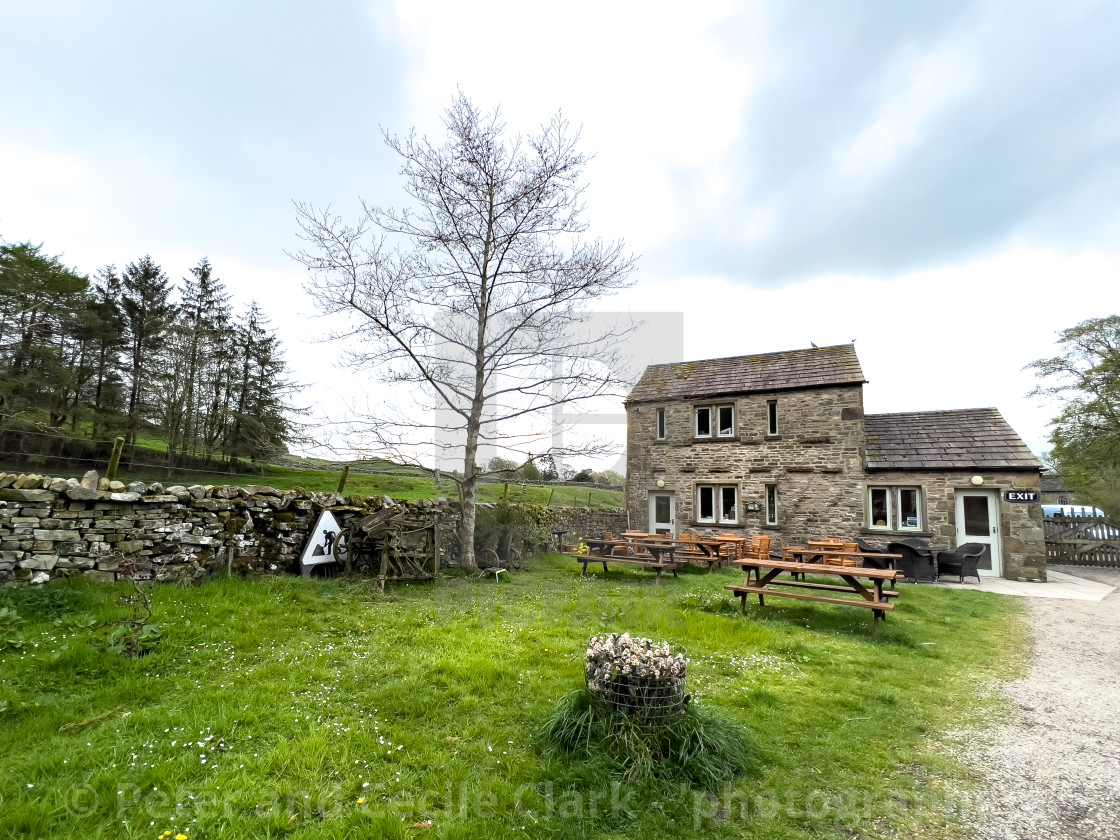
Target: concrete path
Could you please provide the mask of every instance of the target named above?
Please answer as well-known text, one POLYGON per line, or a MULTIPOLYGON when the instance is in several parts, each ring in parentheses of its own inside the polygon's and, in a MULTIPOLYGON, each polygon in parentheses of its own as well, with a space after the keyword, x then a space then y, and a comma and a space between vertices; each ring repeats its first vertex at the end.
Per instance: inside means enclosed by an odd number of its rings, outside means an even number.
MULTIPOLYGON (((1024 679, 1003 686, 1017 708, 1017 719, 1010 725, 976 735, 973 743, 964 745, 966 758, 988 782, 988 788, 975 803, 976 831, 984 840, 1117 840, 1120 836, 1120 591, 1120 569, 1065 567, 1049 571, 1053 583, 1013 584, 1015 595, 1040 595, 1029 600, 1030 622, 1036 638, 1031 671, 1024 679)), ((979 588, 996 592, 984 579, 979 588)))
POLYGON ((966 589, 1033 598, 1049 598, 1094 601, 1101 601, 1114 592, 1120 581, 1120 570, 1100 569, 1089 567, 1050 567, 1047 574, 1048 582, 1014 581, 992 577, 981 577, 979 585, 974 578, 967 578, 963 584, 954 579, 944 577, 934 585, 954 589, 966 589), (1103 582, 1110 579, 1106 574, 1104 578, 1093 580, 1088 578, 1095 572, 1117 572, 1112 577, 1114 583, 1103 582))

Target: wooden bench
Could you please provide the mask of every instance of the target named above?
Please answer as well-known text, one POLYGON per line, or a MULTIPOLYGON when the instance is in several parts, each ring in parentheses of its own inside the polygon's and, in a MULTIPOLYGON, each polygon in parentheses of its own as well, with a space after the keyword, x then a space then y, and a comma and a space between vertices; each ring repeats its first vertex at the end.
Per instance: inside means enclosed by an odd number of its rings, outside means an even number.
POLYGON ((602 563, 604 572, 608 571, 608 563, 615 564, 624 564, 650 570, 656 572, 656 581, 660 583, 662 571, 672 572, 675 578, 681 564, 674 562, 659 561, 651 558, 616 556, 586 555, 573 552, 563 552, 569 556, 575 557, 583 566, 582 574, 587 574, 588 566, 594 563, 602 563))
POLYGON ((569 556, 574 556, 583 566, 583 574, 587 573, 588 565, 592 563, 602 563, 604 571, 608 571, 608 563, 619 563, 655 571, 658 584, 663 571, 671 571, 675 578, 680 564, 674 557, 675 541, 653 539, 647 536, 644 540, 634 539, 587 539, 583 541, 593 553, 583 554, 569 552, 569 556))
POLYGON ((834 566, 809 563, 749 559, 737 561, 734 565, 746 570, 746 582, 742 585, 731 585, 724 587, 740 597, 741 611, 745 613, 747 595, 758 594, 760 606, 765 606, 764 597, 768 595, 829 604, 867 608, 873 611, 876 631, 887 612, 896 609, 890 599, 899 597, 897 591, 884 591, 883 582, 902 579, 902 574, 893 570, 834 566), (843 583, 824 583, 819 581, 778 579, 782 572, 840 579, 843 583), (830 594, 813 594, 813 592, 855 594, 860 598, 845 598, 830 594), (752 583, 751 574, 753 570, 757 577, 752 583), (811 591, 788 591, 790 589, 811 591), (865 585, 860 579, 871 585, 865 585))

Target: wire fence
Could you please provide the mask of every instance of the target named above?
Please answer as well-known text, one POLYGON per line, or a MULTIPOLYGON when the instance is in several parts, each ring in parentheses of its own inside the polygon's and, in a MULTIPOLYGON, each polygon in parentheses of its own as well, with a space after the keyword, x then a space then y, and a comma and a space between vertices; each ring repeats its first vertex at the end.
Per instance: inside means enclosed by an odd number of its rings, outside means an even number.
MULTIPOLYGON (((90 469, 106 469, 116 441, 111 439, 75 437, 61 433, 38 429, 0 427, 0 461, 12 468, 36 471, 62 468, 67 465, 74 465, 90 469), (39 444, 23 445, 35 441, 39 444)), ((136 473, 155 473, 166 472, 169 477, 180 474, 243 477, 261 473, 261 464, 219 460, 197 465, 198 455, 175 456, 148 447, 126 447, 121 463, 121 472, 136 473), (185 461, 175 462, 182 457, 185 461)))
POLYGON ((666 725, 679 718, 685 708, 687 701, 684 679, 663 683, 653 683, 637 678, 621 676, 605 681, 588 680, 587 685, 591 693, 606 702, 613 712, 627 716, 634 722, 643 727, 657 727, 666 725))

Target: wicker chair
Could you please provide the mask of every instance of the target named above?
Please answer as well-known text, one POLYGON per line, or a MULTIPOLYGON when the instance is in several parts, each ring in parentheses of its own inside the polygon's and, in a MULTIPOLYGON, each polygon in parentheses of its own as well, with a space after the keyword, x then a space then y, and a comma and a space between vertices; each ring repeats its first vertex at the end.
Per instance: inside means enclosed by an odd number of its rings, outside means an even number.
POLYGON ((987 546, 979 543, 966 543, 959 546, 954 551, 943 551, 938 553, 936 562, 937 576, 945 573, 958 575, 962 584, 966 576, 975 577, 979 584, 978 564, 987 546))
POLYGON ((931 550, 916 541, 907 540, 888 544, 888 552, 903 555, 897 564, 897 568, 903 572, 908 581, 936 581, 936 568, 931 550))
MULTIPOLYGON (((863 556, 862 561, 862 565, 868 568, 883 569, 887 569, 891 568, 891 563, 886 560, 881 560, 874 557, 863 556)), ((856 543, 859 547, 859 550, 865 554, 881 554, 888 553, 885 549, 873 546, 861 539, 857 539, 856 543)))

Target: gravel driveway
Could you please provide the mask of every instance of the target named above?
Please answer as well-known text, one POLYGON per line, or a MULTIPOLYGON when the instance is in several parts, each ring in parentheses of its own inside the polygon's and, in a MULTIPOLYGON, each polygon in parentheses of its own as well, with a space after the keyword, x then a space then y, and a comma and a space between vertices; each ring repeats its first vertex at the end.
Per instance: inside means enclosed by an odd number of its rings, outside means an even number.
MULTIPOLYGON (((997 729, 985 747, 974 753, 977 769, 991 784, 977 804, 977 833, 983 838, 1036 840, 1116 840, 1120 837, 1120 588, 1098 602, 1032 598, 1028 600, 1036 646, 1031 670, 1027 678, 1003 686, 1020 711, 1015 724, 997 729)), ((1120 569, 1068 567, 1056 567, 1059 571, 1120 587, 1120 569)))

